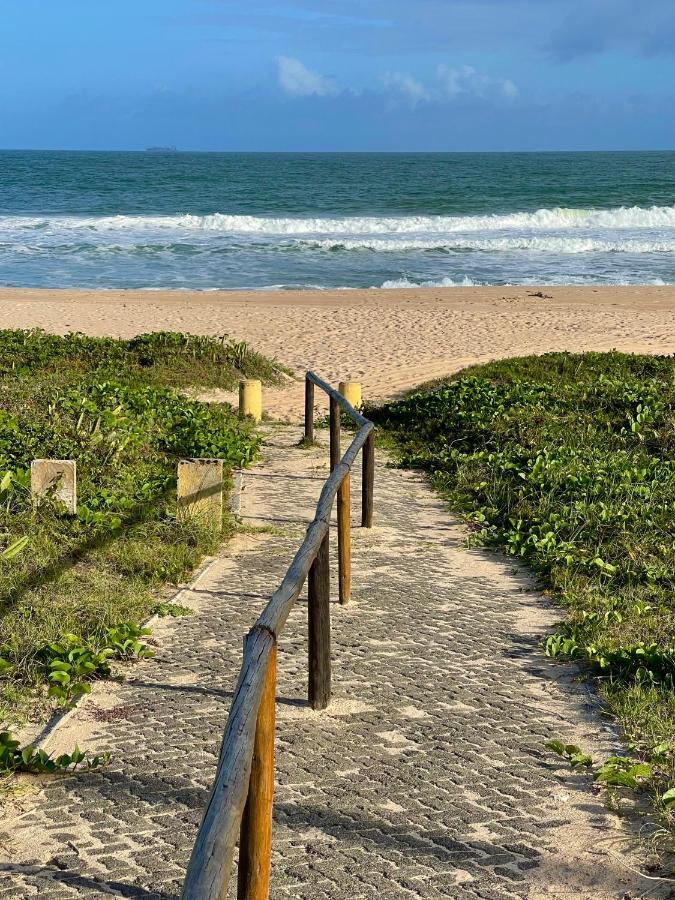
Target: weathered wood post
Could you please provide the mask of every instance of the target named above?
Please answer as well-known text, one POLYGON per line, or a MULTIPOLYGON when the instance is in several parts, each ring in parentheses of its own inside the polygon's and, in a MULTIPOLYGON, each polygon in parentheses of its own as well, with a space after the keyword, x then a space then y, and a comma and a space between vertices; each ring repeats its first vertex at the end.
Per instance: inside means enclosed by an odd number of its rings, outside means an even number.
POLYGON ((223 508, 223 460, 218 459, 196 458, 195 459, 181 460, 178 464, 177 497, 177 520, 182 521, 194 520, 205 526, 218 531, 222 530, 223 508))
POLYGON ((328 705, 331 693, 330 579, 329 535, 327 531, 316 557, 310 569, 308 579, 308 621, 309 643, 309 674, 308 697, 310 706, 315 710, 325 709, 328 705))
POLYGON ((364 444, 362 452, 362 527, 368 528, 372 528, 373 520, 374 482, 375 460, 374 437, 372 430, 364 444))
POLYGON ((265 681, 257 716, 255 738, 247 800, 241 822, 240 831, 237 900, 267 900, 269 892, 272 838, 272 821, 274 774, 275 704, 276 672, 276 643, 270 654, 265 681))
POLYGON ((340 428, 341 424, 339 403, 332 397, 330 397, 330 425, 329 429, 330 435, 330 469, 331 471, 336 467, 340 460, 340 428))
POLYGON ((250 379, 240 381, 239 386, 239 418, 251 417, 256 423, 261 421, 262 415, 262 384, 260 380, 250 379))
MULTIPOLYGON (((350 521, 351 511, 351 473, 349 472, 340 485, 337 496, 338 546, 339 602, 343 605, 349 603, 351 595, 351 525, 350 521)), ((340 382, 339 387, 340 392, 350 404, 356 408, 361 405, 361 385, 356 382, 340 382)))
POLYGON ((338 534, 338 563, 339 585, 339 603, 345 605, 349 603, 351 594, 351 540, 350 517, 351 500, 350 481, 350 473, 347 473, 338 490, 337 499, 338 534))
POLYGON ((304 432, 304 439, 307 444, 314 444, 314 383, 308 378, 305 379, 305 409, 304 432))

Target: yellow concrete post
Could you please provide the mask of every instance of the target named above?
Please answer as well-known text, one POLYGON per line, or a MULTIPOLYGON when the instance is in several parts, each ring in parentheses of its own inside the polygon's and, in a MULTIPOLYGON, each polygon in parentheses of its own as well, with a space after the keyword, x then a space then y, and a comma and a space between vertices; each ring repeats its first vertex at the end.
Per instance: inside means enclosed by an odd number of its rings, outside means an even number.
POLYGON ((177 476, 177 517, 179 521, 195 520, 204 526, 218 531, 222 530, 223 504, 223 460, 202 458, 179 460, 177 476))
POLYGON ((339 391, 346 400, 350 403, 353 408, 358 410, 362 404, 362 387, 360 382, 339 382, 339 391))
POLYGON ((240 418, 250 417, 256 422, 260 422, 262 415, 262 384, 260 380, 249 380, 240 381, 239 386, 239 414, 240 418))
POLYGON ((36 459, 31 462, 31 492, 34 498, 38 499, 53 494, 54 498, 64 504, 70 515, 75 515, 77 510, 77 484, 76 461, 72 460, 36 459))

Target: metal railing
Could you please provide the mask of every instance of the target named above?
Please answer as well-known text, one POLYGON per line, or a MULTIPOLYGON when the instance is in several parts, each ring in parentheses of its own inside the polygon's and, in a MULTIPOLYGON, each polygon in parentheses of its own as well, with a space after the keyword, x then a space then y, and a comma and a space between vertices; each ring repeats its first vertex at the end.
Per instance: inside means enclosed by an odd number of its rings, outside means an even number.
POLYGON ((350 473, 358 454, 362 449, 362 527, 371 527, 373 512, 374 455, 373 424, 354 409, 340 393, 313 373, 307 372, 305 395, 305 441, 314 443, 314 388, 319 387, 330 399, 330 458, 331 472, 322 489, 313 521, 283 580, 246 637, 244 656, 224 735, 215 780, 191 856, 182 893, 183 900, 225 900, 231 878, 236 842, 239 837, 238 900, 264 900, 268 897, 271 854, 274 765, 276 659, 277 641, 307 579, 308 585, 308 625, 309 647, 308 699, 312 709, 325 709, 331 695, 329 530, 333 503, 337 495, 339 595, 341 604, 349 601, 351 580, 350 473), (340 457, 341 410, 359 427, 345 454, 340 457))

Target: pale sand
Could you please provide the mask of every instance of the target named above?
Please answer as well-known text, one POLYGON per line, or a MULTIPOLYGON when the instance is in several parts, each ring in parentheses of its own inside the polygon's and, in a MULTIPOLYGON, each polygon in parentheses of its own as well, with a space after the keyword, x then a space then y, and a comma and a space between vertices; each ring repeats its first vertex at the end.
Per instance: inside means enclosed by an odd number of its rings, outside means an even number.
MULTIPOLYGON (((516 287, 284 292, 71 291, 14 289, 0 289, 0 328, 39 327, 58 333, 77 330, 96 335, 130 336, 144 331, 165 329, 207 334, 226 333, 283 362, 299 375, 309 367, 334 384, 341 380, 363 381, 365 397, 380 400, 473 363, 509 356, 557 350, 619 350, 652 353, 675 353, 675 287, 516 287), (547 298, 532 296, 540 290, 547 298)), ((301 380, 281 389, 266 391, 266 408, 271 415, 298 421, 304 405, 301 380)))

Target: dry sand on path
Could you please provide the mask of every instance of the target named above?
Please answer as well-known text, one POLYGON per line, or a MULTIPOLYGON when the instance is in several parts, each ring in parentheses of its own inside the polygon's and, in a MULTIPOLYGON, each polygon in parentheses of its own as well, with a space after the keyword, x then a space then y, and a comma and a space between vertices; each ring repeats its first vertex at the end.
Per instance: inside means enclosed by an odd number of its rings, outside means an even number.
MULTIPOLYGON (((509 356, 557 350, 620 350, 653 353, 675 353, 675 286, 592 287, 501 286, 491 287, 281 292, 102 291, 0 289, 0 328, 39 327, 58 333, 77 330, 94 335, 132 336, 145 331, 166 329, 205 334, 226 333, 281 361, 299 374, 310 367, 332 383, 350 379, 362 381, 366 398, 382 399, 473 363, 509 356)), ((276 391, 267 391, 266 408, 275 417, 298 420, 302 410, 302 383, 298 381, 276 391)))

